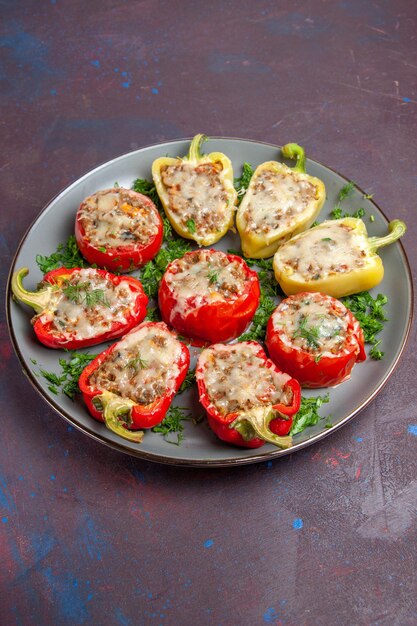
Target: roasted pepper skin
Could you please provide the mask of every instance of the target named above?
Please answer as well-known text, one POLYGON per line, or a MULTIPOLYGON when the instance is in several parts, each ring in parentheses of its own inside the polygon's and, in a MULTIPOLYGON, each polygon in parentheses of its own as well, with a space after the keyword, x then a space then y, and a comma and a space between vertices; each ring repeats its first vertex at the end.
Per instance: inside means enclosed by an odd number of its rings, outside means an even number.
POLYGON ((313 353, 293 344, 282 326, 274 327, 273 318, 279 315, 285 305, 292 303, 302 303, 302 299, 312 295, 308 293, 300 293, 283 300, 273 313, 268 321, 265 342, 270 357, 276 365, 298 380, 302 387, 311 388, 318 388, 338 385, 348 379, 356 362, 360 362, 366 359, 364 344, 364 336, 359 323, 351 312, 340 302, 329 296, 317 293, 315 297, 330 302, 334 316, 345 315, 348 323, 345 342, 336 353, 327 351, 313 353))
MULTIPOLYGON (((289 378, 285 385, 292 391, 292 399, 290 404, 279 403, 271 407, 279 416, 269 420, 264 420, 264 425, 255 429, 249 412, 234 412, 224 415, 220 412, 210 400, 204 378, 205 369, 200 356, 196 370, 196 378, 200 402, 205 410, 210 427, 221 440, 240 447, 257 448, 268 442, 286 449, 292 445, 292 439, 288 434, 291 428, 294 415, 299 411, 301 400, 301 390, 298 381, 293 378, 289 378)), ((256 342, 240 342, 257 347, 256 356, 263 360, 264 367, 273 369, 277 374, 282 372, 267 356, 261 345, 256 342)))
MULTIPOLYGON (((89 380, 94 371, 117 349, 120 342, 117 342, 105 350, 86 366, 79 379, 79 386, 85 403, 91 415, 97 420, 105 423, 112 430, 124 438, 131 438, 127 430, 150 429, 162 421, 186 375, 190 364, 190 356, 187 346, 181 343, 181 352, 178 362, 179 372, 172 389, 148 405, 141 405, 120 397, 120 403, 115 410, 106 415, 106 407, 98 407, 97 399, 105 404, 107 393, 90 386, 89 380), (128 422, 118 419, 120 413, 130 412, 128 422)), ((134 328, 131 332, 135 332, 140 328, 153 328, 158 327, 170 332, 167 326, 162 322, 143 322, 140 327, 134 328)))
POLYGON ((276 279, 285 294, 292 295, 302 292, 320 292, 338 298, 350 295, 371 289, 379 284, 383 280, 384 272, 382 260, 377 253, 378 249, 395 241, 406 232, 406 225, 401 220, 394 220, 388 224, 389 234, 383 237, 368 237, 366 226, 361 219, 349 217, 338 220, 332 220, 326 221, 294 237, 279 248, 274 257, 273 266, 276 279), (325 248, 326 242, 326 236, 322 240, 322 249, 314 251, 310 242, 319 233, 326 234, 327 227, 338 225, 352 232, 358 242, 363 252, 364 266, 350 270, 336 271, 328 275, 317 277, 308 280, 296 275, 292 269, 285 262, 285 255, 290 247, 302 242, 307 252, 317 259, 318 253, 329 256, 331 252, 325 248))
POLYGON ((86 234, 80 219, 80 213, 84 203, 81 204, 77 213, 75 224, 75 235, 77 244, 83 257, 91 264, 115 272, 130 272, 141 267, 154 258, 160 249, 163 241, 163 223, 159 213, 153 202, 145 195, 135 192, 136 195, 140 197, 142 203, 147 206, 153 211, 158 222, 158 228, 156 234, 151 237, 145 244, 132 243, 117 247, 113 247, 110 245, 104 245, 105 250, 92 244, 86 234))
POLYGON ((242 251, 246 257, 258 259, 271 257, 282 244, 296 234, 308 229, 318 216, 326 198, 326 192, 324 184, 320 179, 306 174, 304 149, 296 144, 292 143, 283 146, 282 153, 284 157, 297 160, 296 166, 292 169, 282 162, 272 161, 263 163, 257 167, 250 182, 249 187, 237 211, 236 224, 241 240, 242 251), (269 171, 276 173, 280 173, 297 178, 301 177, 313 185, 316 189, 316 194, 313 202, 304 210, 294 218, 290 224, 267 233, 250 230, 246 221, 245 212, 255 192, 255 187, 260 176, 269 171))
POLYGON ((118 338, 127 333, 144 319, 147 311, 148 297, 144 292, 140 281, 132 277, 114 275, 104 270, 98 269, 94 270, 98 275, 109 280, 116 286, 122 281, 128 284, 129 289, 137 295, 133 309, 126 309, 124 322, 114 322, 106 332, 95 336, 82 339, 77 339, 64 331, 59 332, 52 327, 52 319, 47 322, 42 321, 42 315, 48 311, 48 307, 52 292, 61 289, 64 281, 69 279, 73 274, 79 272, 82 268, 58 268, 47 273, 43 278, 44 287, 37 292, 28 292, 23 288, 22 280, 28 273, 28 268, 23 268, 12 275, 12 289, 16 298, 35 309, 37 313, 33 322, 33 329, 39 341, 44 345, 50 348, 73 350, 98 344, 113 339, 118 338))
MULTIPOLYGON (((169 264, 161 281, 158 298, 162 319, 169 325, 175 328, 181 335, 196 340, 213 343, 232 340, 244 332, 252 319, 259 304, 260 296, 260 289, 258 276, 256 271, 250 269, 241 257, 231 254, 227 254, 228 261, 238 263, 244 270, 246 277, 246 291, 234 299, 226 300, 211 300, 208 296, 200 306, 194 306, 194 297, 189 297, 180 311, 176 306, 177 302, 176 295, 167 282, 167 276, 171 273, 176 273, 177 259, 169 264)), ((199 251, 192 251, 185 254, 183 258, 191 257, 199 251)))
POLYGON ((237 193, 234 187, 233 167, 229 158, 224 154, 220 152, 214 152, 207 154, 202 154, 200 149, 202 143, 208 139, 204 134, 198 134, 193 138, 188 155, 182 158, 162 157, 155 160, 152 166, 152 175, 156 189, 166 214, 174 230, 182 237, 193 240, 200 246, 211 246, 222 238, 234 225, 234 216, 237 200, 237 193), (207 235, 202 235, 197 232, 192 232, 184 227, 178 220, 170 208, 169 197, 166 187, 162 179, 162 169, 167 166, 179 164, 182 162, 186 162, 192 165, 196 168, 200 165, 207 164, 220 164, 222 168, 220 177, 228 197, 228 215, 223 228, 219 231, 212 232, 207 235))

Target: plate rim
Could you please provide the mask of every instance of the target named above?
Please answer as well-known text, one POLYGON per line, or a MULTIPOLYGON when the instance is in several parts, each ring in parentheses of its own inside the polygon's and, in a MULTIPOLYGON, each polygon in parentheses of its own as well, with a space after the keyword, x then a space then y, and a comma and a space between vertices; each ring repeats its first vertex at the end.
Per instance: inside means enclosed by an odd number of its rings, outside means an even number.
MULTIPOLYGON (((11 279, 19 253, 36 223, 61 194, 102 168, 118 160, 151 148, 190 141, 193 137, 187 137, 149 144, 121 154, 102 163, 89 170, 64 187, 46 203, 25 231, 13 256, 8 275, 6 290, 6 322, 14 350, 22 368, 23 373, 44 401, 68 423, 97 442, 108 447, 133 457, 169 466, 206 468, 211 467, 225 467, 247 465, 288 456, 320 441, 332 434, 362 412, 380 392, 390 379, 408 343, 414 314, 414 288, 410 264, 402 240, 397 241, 406 272, 410 305, 403 341, 393 362, 374 392, 352 410, 338 423, 287 449, 279 449, 251 455, 225 459, 189 459, 164 456, 138 448, 132 449, 123 444, 123 439, 113 441, 105 438, 84 425, 80 424, 56 402, 45 394, 36 377, 28 367, 21 352, 11 319, 11 303, 13 299, 11 288, 11 279)), ((282 147, 267 142, 235 137, 209 136, 210 140, 238 141, 275 148, 279 151, 282 147)), ((347 182, 352 182, 337 170, 314 159, 307 158, 307 160, 329 170, 347 182)), ((369 199, 387 222, 390 222, 384 212, 373 199, 369 199)), ((355 183, 355 188, 365 196, 364 190, 355 183)))

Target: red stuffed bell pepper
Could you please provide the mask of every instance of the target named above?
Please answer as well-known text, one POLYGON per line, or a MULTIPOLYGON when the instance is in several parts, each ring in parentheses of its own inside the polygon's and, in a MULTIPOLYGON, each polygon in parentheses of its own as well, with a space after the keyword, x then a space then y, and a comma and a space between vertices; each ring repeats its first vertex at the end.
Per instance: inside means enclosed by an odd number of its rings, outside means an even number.
POLYGON ((88 409, 94 418, 105 423, 108 428, 125 439, 137 442, 142 441, 143 433, 132 433, 131 430, 148 429, 160 423, 164 417, 189 368, 190 358, 188 348, 178 340, 163 322, 144 322, 119 341, 111 346, 95 358, 83 371, 79 380, 79 386, 88 409))
POLYGON ((273 313, 268 322, 266 337, 266 344, 271 359, 278 365, 298 380, 302 386, 313 388, 334 386, 348 379, 355 362, 365 360, 364 337, 359 323, 350 311, 339 301, 332 297, 319 293, 301 293, 284 299, 273 313))
POLYGON ((185 336, 197 340, 210 342, 229 341, 237 337, 247 328, 259 304, 260 290, 257 273, 249 268, 243 259, 234 255, 210 249, 187 252, 181 259, 174 260, 168 267, 162 279, 159 290, 159 306, 163 320, 185 336))
POLYGON ((28 268, 23 268, 13 274, 11 286, 14 296, 20 301, 32 307, 38 313, 33 319, 34 332, 41 343, 51 348, 65 348, 70 350, 93 345, 122 336, 140 323, 145 318, 148 299, 139 281, 131 277, 116 276, 104 270, 89 268, 61 268, 53 270, 44 276, 41 289, 36 292, 30 292, 24 289, 22 280, 28 273, 28 268))
POLYGON ((300 408, 301 395, 299 383, 277 367, 266 355, 261 345, 256 342, 250 341, 233 344, 215 344, 203 350, 198 360, 196 375, 200 401, 207 413, 209 425, 219 438, 234 445, 251 448, 260 447, 267 441, 283 449, 292 446, 292 438, 288 434, 291 428, 293 417, 300 408))
POLYGON ((76 218, 75 229, 76 240, 81 253, 89 262, 113 271, 124 272, 131 271, 142 266, 153 258, 160 249, 163 238, 163 224, 159 213, 153 202, 144 195, 128 189, 120 188, 113 188, 100 191, 86 198, 79 207, 76 218))

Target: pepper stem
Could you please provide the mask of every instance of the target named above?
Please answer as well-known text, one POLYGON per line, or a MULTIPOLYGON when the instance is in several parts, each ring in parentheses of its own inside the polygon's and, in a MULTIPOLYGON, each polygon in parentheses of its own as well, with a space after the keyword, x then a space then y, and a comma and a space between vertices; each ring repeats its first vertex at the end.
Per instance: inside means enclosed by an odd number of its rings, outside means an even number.
POLYGON ((258 437, 281 448, 286 449, 292 446, 292 436, 287 436, 283 437, 275 434, 269 429, 269 424, 276 416, 271 407, 265 406, 259 406, 246 413, 241 413, 237 419, 230 426, 235 428, 238 427, 241 422, 246 422, 250 424, 258 437))
POLYGON ((204 142, 209 138, 203 134, 198 134, 192 139, 187 157, 187 160, 194 162, 198 162, 202 158, 201 147, 204 142))
POLYGON ((306 163, 305 151, 302 147, 295 143, 288 143, 282 147, 281 151, 283 156, 290 159, 296 159, 296 165, 292 168, 294 172, 306 173, 305 163, 306 163))
POLYGON ((96 397, 101 403, 103 407, 103 416, 106 426, 114 433, 123 438, 136 443, 140 443, 142 441, 144 433, 140 431, 133 432, 126 429, 122 424, 131 425, 131 410, 135 403, 131 400, 108 393, 96 397))
POLYGON ((28 268, 25 267, 13 273, 11 283, 13 293, 16 299, 32 307, 36 313, 42 313, 48 306, 51 299, 51 294, 53 289, 52 284, 50 287, 46 287, 37 292, 28 292, 23 286, 23 278, 27 276, 29 272, 28 268))
POLYGON ((375 251, 398 240, 407 230, 406 224, 400 220, 396 219, 392 221, 388 224, 389 233, 382 237, 373 237, 369 238, 369 244, 372 251, 375 251))

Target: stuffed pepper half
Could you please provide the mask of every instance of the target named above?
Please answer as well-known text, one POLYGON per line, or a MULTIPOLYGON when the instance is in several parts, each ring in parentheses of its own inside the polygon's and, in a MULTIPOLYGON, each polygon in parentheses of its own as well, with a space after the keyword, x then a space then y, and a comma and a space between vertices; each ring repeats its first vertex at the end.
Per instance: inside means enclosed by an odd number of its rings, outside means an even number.
POLYGON ((50 348, 65 348, 69 350, 90 346, 124 335, 144 319, 148 300, 140 282, 135 278, 117 276, 104 270, 89 268, 61 268, 53 270, 44 276, 41 288, 36 292, 29 292, 23 286, 23 279, 29 272, 28 268, 23 268, 13 274, 11 286, 14 296, 20 301, 32 307, 37 314, 32 321, 35 333, 39 341, 50 348))
POLYGON ((132 271, 142 266, 153 258, 160 249, 163 238, 163 224, 159 212, 154 204, 147 196, 128 189, 118 188, 112 188, 100 191, 86 198, 79 207, 76 218, 75 229, 76 240, 81 253, 90 263, 113 271, 122 272, 132 271))
POLYGON ((266 344, 270 358, 280 367, 298 380, 302 386, 312 388, 334 386, 348 379, 355 363, 365 360, 364 337, 359 323, 350 311, 339 301, 329 296, 318 293, 301 293, 283 300, 270 317, 267 327, 266 344))
POLYGON ((188 370, 190 359, 188 348, 178 340, 163 322, 144 322, 119 341, 100 354, 82 372, 79 382, 80 389, 88 409, 93 417, 104 422, 109 429, 124 438, 137 442, 142 441, 143 433, 132 433, 131 430, 148 429, 160 423, 163 419, 188 370))
POLYGON ((257 273, 249 268, 243 259, 237 256, 210 249, 192 251, 173 261, 168 267, 162 279, 159 290, 159 306, 163 320, 185 336, 193 339, 211 342, 232 340, 240 335, 248 326, 259 304, 260 290, 257 273))
POLYGON ((200 401, 207 413, 209 425, 219 438, 235 445, 246 447, 259 447, 267 441, 283 449, 292 446, 292 437, 288 436, 292 423, 292 419, 300 407, 301 396, 299 383, 289 375, 281 371, 266 355, 260 344, 250 341, 230 345, 216 344, 202 351, 198 360, 196 375, 200 401))
POLYGON ((253 175, 247 191, 238 209, 236 222, 244 255, 251 258, 264 258, 271 257, 280 245, 294 235, 307 229, 317 217, 325 200, 325 187, 321 180, 306 174, 304 149, 293 142, 282 147, 282 156, 297 160, 295 167, 291 168, 283 163, 274 161, 266 162, 258 166, 253 175))
POLYGON ((328 220, 295 237, 280 247, 274 257, 273 266, 276 279, 287 296, 305 291, 320 292, 339 298, 373 288, 382 281, 384 274, 383 262, 377 253, 378 249, 395 241, 406 232, 406 225, 401 220, 394 220, 389 223, 389 233, 382 237, 368 237, 366 227, 362 219, 349 217, 336 220, 328 220))
POLYGON ((201 246, 209 246, 220 240, 233 225, 237 195, 233 183, 233 171, 230 159, 220 151, 207 154, 201 154, 201 144, 208 138, 199 133, 192 139, 188 155, 183 158, 160 157, 152 164, 152 176, 158 193, 168 218, 176 232, 183 237, 194 240, 201 246))

